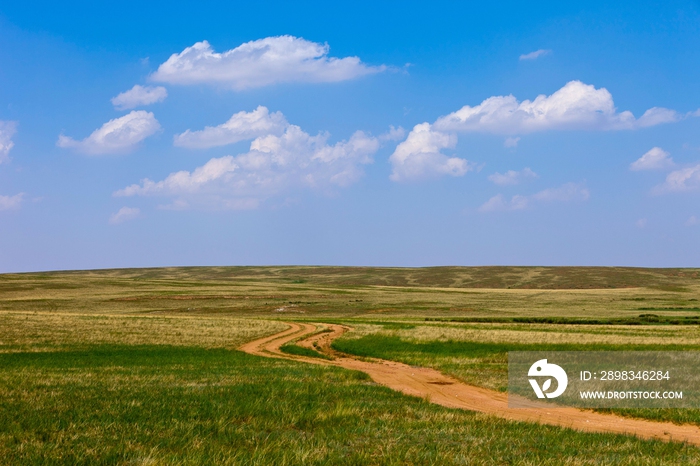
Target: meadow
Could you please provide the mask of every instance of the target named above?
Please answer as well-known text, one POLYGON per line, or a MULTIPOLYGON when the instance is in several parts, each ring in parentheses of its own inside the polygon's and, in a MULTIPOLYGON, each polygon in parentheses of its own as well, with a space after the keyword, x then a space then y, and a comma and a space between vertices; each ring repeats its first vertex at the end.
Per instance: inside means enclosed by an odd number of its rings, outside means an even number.
MULTIPOLYGON (((218 267, 95 271, 0 275, 0 464, 636 464, 690 464, 700 462, 700 449, 683 444, 646 441, 622 435, 581 433, 567 429, 507 421, 482 414, 444 408, 377 386, 363 373, 248 355, 235 350, 244 342, 285 329, 284 320, 345 323, 355 329, 333 343, 336 350, 437 368, 469 383, 503 391, 506 380, 505 354, 514 349, 700 349, 700 328, 695 321, 700 314, 700 269, 494 268, 376 269, 364 268, 262 267, 223 268, 218 267)), ((624 415, 699 424, 700 416, 696 410, 627 410, 624 415)))

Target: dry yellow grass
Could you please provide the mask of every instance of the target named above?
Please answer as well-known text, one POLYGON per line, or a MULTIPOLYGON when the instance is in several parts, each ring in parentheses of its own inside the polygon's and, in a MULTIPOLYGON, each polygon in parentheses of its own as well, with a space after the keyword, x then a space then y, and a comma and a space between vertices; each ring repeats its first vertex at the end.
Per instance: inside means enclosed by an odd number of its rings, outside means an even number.
MULTIPOLYGON (((359 340, 365 337, 379 341, 385 337, 395 337, 406 343, 402 348, 393 353, 380 356, 390 359, 394 358, 408 364, 439 369, 471 384, 503 391, 507 384, 507 357, 503 345, 533 345, 533 349, 543 344, 576 345, 576 350, 586 346, 595 351, 598 345, 627 347, 641 345, 652 348, 669 345, 681 345, 687 349, 700 348, 700 333, 697 326, 646 325, 642 326, 520 324, 477 323, 459 324, 441 322, 416 325, 412 328, 401 328, 406 324, 398 326, 361 323, 353 323, 353 330, 343 336, 343 340, 359 340), (467 350, 458 354, 449 353, 442 354, 434 348, 425 354, 413 344, 446 342, 446 348, 469 343, 500 345, 499 353, 475 355, 467 350)), ((382 343, 374 343, 381 352, 384 347, 382 343)))
POLYGON ((246 341, 283 330, 287 326, 280 322, 256 319, 236 318, 228 316, 173 316, 87 315, 68 313, 46 313, 0 312, 0 352, 37 351, 62 347, 84 346, 97 344, 194 346, 208 348, 235 348, 246 341))
POLYGON ((591 317, 623 317, 649 313, 678 316, 700 314, 700 280, 696 269, 667 269, 505 268, 384 269, 289 267, 223 268, 201 268, 122 270, 0 275, 0 310, 113 314, 122 313, 174 313, 201 314, 222 313, 240 316, 319 316, 386 317, 407 316, 498 317, 528 316, 591 317))
POLYGON ((700 345, 700 333, 697 326, 681 326, 655 325, 635 326, 613 325, 573 325, 475 323, 459 324, 431 323, 408 329, 385 329, 382 325, 364 324, 354 325, 354 330, 346 335, 346 338, 360 338, 366 335, 377 334, 396 336, 408 340, 420 342, 437 341, 469 341, 483 343, 535 344, 547 343, 552 344, 594 344, 617 345, 700 345))

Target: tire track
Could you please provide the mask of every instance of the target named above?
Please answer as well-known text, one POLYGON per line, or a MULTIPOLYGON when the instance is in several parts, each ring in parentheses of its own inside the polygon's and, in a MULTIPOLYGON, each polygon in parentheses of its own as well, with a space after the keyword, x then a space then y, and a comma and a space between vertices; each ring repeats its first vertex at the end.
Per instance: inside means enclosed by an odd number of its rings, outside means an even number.
POLYGON ((239 348, 244 352, 261 356, 287 359, 322 365, 330 365, 365 372, 377 383, 408 395, 421 397, 442 406, 479 412, 514 421, 529 422, 569 428, 586 432, 602 432, 632 435, 645 439, 685 442, 700 446, 700 427, 693 425, 678 425, 668 422, 659 422, 630 418, 567 407, 542 408, 538 407, 508 408, 507 394, 467 384, 433 369, 409 366, 398 362, 375 359, 360 359, 331 350, 331 342, 351 328, 334 324, 286 323, 291 327, 280 333, 250 342, 239 348), (320 351, 334 359, 330 360, 285 354, 280 349, 281 345, 294 341, 300 346, 320 351), (319 333, 322 328, 330 331, 319 333))

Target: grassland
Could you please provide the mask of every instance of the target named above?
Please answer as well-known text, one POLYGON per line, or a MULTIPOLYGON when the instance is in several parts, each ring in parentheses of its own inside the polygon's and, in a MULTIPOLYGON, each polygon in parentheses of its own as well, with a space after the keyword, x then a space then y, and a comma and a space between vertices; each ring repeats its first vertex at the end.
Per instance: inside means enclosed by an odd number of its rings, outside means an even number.
POLYGON ((563 317, 583 318, 636 317, 640 314, 654 314, 668 316, 698 316, 700 312, 700 269, 562 268, 518 268, 514 267, 474 268, 383 269, 315 267, 205 267, 199 268, 148 269, 0 275, 0 310, 99 313, 203 314, 222 313, 239 316, 276 317, 442 317, 462 318, 563 317))
MULTIPOLYGON (((507 364, 509 351, 654 351, 658 350, 677 351, 700 351, 700 332, 698 326, 613 326, 591 325, 493 324, 414 324, 385 322, 381 324, 360 324, 351 332, 333 343, 333 349, 354 355, 399 361, 410 365, 434 368, 471 384, 505 392, 508 384, 507 364)), ((700 409, 617 409, 612 411, 626 416, 680 423, 700 424, 700 409)))
MULTIPOLYGON (((697 270, 502 268, 381 269, 280 267, 126 270, 0 275, 0 464, 636 464, 699 464, 700 448, 605 434, 588 434, 557 428, 510 422, 474 413, 446 409, 378 387, 360 373, 251 356, 234 350, 243 342, 284 329, 281 319, 341 322, 356 328, 334 344, 344 351, 438 368, 470 383, 503 390, 506 350, 524 349, 700 349, 700 325, 671 325, 675 318, 699 316, 700 280, 697 270), (584 319, 624 319, 636 325, 580 325, 584 319), (518 318, 551 319, 559 323, 523 323, 512 320, 518 318), (662 323, 639 318, 640 314, 661 316, 662 323)), ((700 424, 700 415, 694 410, 627 411, 627 415, 700 424)))
POLYGON ((682 445, 640 441, 620 436, 581 434, 563 429, 516 424, 471 413, 441 409, 419 399, 408 398, 367 382, 361 374, 286 362, 264 360, 222 350, 208 350, 186 347, 119 346, 111 345, 84 351, 3 355, 0 455, 5 464, 465 464, 597 464, 601 462, 627 464, 691 463, 700 460, 700 452, 682 445), (594 455, 588 461, 577 458, 582 450, 594 455))

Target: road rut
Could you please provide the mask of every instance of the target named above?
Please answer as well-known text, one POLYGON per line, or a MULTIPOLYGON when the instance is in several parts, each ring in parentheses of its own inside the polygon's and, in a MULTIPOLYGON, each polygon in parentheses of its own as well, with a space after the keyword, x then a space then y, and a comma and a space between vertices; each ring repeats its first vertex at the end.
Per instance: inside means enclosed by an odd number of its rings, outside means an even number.
POLYGON ((335 366, 365 372, 377 383, 408 395, 421 397, 442 406, 480 412, 515 421, 529 422, 564 427, 587 432, 603 432, 633 435, 641 438, 683 442, 700 446, 700 427, 693 425, 681 425, 630 418, 567 407, 545 408, 508 408, 507 394, 467 384, 433 369, 414 367, 397 362, 377 359, 363 360, 331 350, 331 342, 351 328, 333 324, 286 323, 291 327, 282 332, 247 343, 239 348, 246 353, 262 356, 289 359, 314 364, 335 366), (286 354, 280 350, 280 346, 296 340, 297 345, 313 349, 330 356, 331 360, 286 354))

